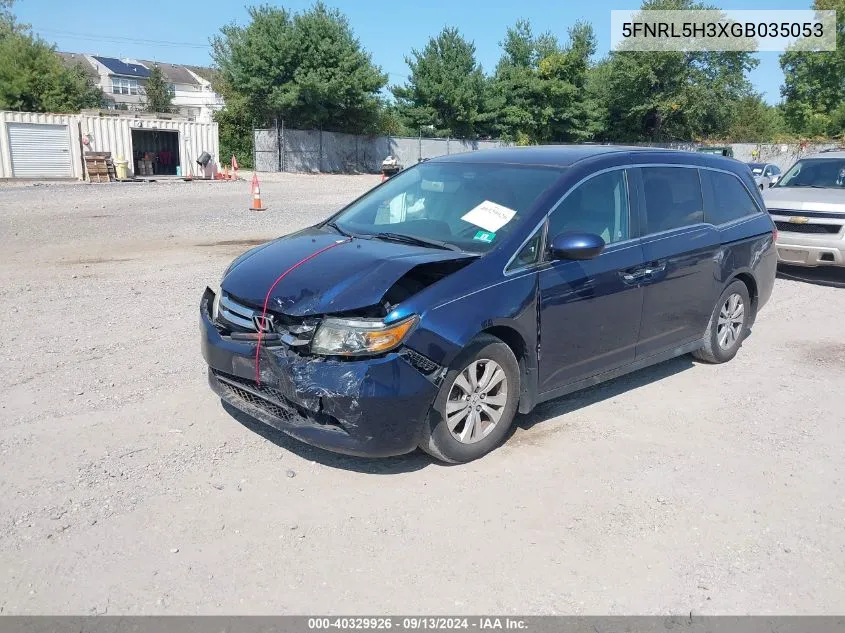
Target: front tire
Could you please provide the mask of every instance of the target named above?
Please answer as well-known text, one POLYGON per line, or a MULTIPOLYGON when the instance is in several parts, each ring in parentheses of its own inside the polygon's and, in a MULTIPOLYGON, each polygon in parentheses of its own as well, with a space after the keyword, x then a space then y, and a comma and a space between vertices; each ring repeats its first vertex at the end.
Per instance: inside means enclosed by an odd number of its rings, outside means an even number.
POLYGON ((472 341, 458 357, 446 375, 424 426, 420 447, 434 457, 447 463, 464 463, 480 458, 498 446, 508 433, 517 409, 520 387, 519 365, 511 349, 497 337, 482 335, 472 341))
POLYGON ((714 364, 724 363, 734 358, 742 344, 747 332, 747 325, 750 321, 752 307, 748 290, 743 281, 735 280, 727 287, 718 300, 705 333, 703 347, 693 353, 694 358, 714 364))

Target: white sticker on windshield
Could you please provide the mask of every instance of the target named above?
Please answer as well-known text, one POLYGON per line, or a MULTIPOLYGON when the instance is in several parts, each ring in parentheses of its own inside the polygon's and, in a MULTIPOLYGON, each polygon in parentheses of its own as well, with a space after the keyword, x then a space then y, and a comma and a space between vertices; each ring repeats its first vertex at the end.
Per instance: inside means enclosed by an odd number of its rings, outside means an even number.
POLYGON ((487 231, 494 233, 510 221, 515 215, 516 211, 491 201, 486 200, 466 213, 461 219, 473 224, 487 231))

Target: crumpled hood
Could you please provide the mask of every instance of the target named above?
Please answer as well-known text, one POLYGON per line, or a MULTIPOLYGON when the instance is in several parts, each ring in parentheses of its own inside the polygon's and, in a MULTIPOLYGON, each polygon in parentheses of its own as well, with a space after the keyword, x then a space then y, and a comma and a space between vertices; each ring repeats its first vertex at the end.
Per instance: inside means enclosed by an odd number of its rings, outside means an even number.
MULTIPOLYGON (((321 253, 289 273, 274 288, 267 309, 294 316, 304 316, 343 312, 377 305, 390 287, 406 273, 420 264, 465 259, 472 256, 463 253, 378 240, 356 238, 321 253)), ((222 288, 235 298, 255 306, 262 306, 269 289, 279 276, 294 265, 321 249, 346 238, 329 229, 310 228, 278 239, 260 248, 233 266, 221 283, 222 288)))
POLYGON ((767 207, 770 211, 777 210, 811 211, 826 212, 837 212, 845 214, 845 189, 836 189, 832 188, 826 189, 806 187, 774 187, 765 190, 762 194, 767 207))

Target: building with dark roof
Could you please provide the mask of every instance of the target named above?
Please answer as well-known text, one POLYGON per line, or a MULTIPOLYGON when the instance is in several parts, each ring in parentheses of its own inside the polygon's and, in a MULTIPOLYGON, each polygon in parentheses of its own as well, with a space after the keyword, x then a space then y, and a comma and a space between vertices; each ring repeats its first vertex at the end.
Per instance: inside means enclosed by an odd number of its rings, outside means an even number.
POLYGON ((126 59, 72 52, 59 52, 60 57, 67 66, 80 65, 83 70, 103 92, 105 100, 104 107, 108 109, 131 110, 143 110, 145 102, 145 87, 152 68, 157 62, 171 89, 175 113, 202 122, 211 122, 214 113, 225 105, 221 96, 214 92, 211 82, 214 69, 134 59, 126 59))

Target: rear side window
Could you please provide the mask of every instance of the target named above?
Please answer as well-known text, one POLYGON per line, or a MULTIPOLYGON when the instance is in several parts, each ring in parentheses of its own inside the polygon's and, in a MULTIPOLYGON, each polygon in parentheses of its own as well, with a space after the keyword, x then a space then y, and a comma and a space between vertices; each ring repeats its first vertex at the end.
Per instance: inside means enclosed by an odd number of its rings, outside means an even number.
POLYGON ((726 173, 702 169, 700 173, 704 201, 705 221, 717 225, 730 222, 757 213, 758 209, 753 199, 737 177, 726 173))
POLYGON ((643 167, 642 174, 646 211, 646 234, 650 234, 691 225, 704 221, 700 182, 697 169, 674 167, 643 167))

